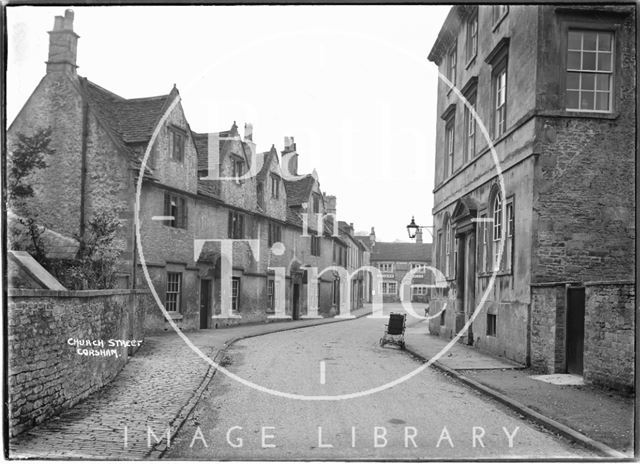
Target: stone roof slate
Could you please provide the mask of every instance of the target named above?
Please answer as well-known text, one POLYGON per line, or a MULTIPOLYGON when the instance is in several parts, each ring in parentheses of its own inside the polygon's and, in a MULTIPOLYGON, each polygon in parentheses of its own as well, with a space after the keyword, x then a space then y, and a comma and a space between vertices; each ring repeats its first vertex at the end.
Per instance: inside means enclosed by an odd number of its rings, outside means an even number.
POLYGON ((371 261, 403 261, 412 262, 431 261, 432 244, 428 243, 418 244, 414 243, 376 242, 371 251, 371 261))
POLYGON ((298 206, 309 201, 309 197, 311 193, 315 180, 315 179, 310 173, 302 178, 294 181, 284 180, 287 197, 287 204, 290 206, 298 206))

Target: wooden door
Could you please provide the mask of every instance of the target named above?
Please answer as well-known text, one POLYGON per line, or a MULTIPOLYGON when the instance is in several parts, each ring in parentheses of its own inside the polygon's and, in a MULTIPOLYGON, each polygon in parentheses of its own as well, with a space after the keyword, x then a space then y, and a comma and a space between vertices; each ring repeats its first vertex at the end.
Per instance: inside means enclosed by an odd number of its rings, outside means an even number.
POLYGON ((582 375, 583 371, 584 335, 585 309, 585 289, 581 287, 570 287, 567 292, 566 345, 566 354, 567 372, 570 373, 582 375))
POLYGON ((212 281, 209 279, 201 279, 200 292, 200 329, 204 329, 209 328, 209 321, 211 317, 211 287, 212 281))

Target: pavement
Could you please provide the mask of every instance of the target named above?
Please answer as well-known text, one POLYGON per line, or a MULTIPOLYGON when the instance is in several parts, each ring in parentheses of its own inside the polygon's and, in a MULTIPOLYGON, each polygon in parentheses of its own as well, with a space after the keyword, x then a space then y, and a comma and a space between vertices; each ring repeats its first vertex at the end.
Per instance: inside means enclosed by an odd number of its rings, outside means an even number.
MULTIPOLYGON (((172 433, 178 430, 216 370, 192 351, 176 333, 169 332, 145 337, 143 345, 111 383, 73 407, 9 440, 9 458, 85 459, 130 459, 159 458, 164 451, 166 437, 163 432, 169 424, 172 433), (147 425, 151 426, 161 443, 157 444, 154 436, 147 436, 147 425)), ((193 343, 212 359, 220 354, 232 343, 241 338, 321 324, 340 323, 345 319, 327 318, 245 325, 221 329, 209 329, 185 333, 193 343)), ((354 317, 361 317, 371 312, 370 304, 361 309, 352 311, 354 317)))
MULTIPOLYGON (((510 407, 516 411, 571 440, 578 442, 609 457, 621 458, 633 456, 634 398, 614 391, 606 390, 590 385, 585 385, 581 378, 574 375, 561 375, 541 376, 507 359, 490 355, 461 343, 455 343, 449 350, 437 359, 434 366, 510 407)), ((439 354, 450 341, 435 335, 430 335, 426 322, 415 321, 408 323, 405 334, 407 351, 424 360, 428 360, 439 354)))

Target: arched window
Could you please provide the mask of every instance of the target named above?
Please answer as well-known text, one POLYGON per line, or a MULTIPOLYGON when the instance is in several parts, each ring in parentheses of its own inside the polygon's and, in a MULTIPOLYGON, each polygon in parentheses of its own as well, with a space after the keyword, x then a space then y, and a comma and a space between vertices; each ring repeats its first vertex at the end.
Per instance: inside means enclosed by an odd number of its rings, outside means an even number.
POLYGON ((496 192, 494 197, 492 206, 493 214, 493 269, 497 270, 501 268, 498 258, 499 258, 500 242, 502 238, 503 225, 502 222, 502 199, 500 193, 496 192))

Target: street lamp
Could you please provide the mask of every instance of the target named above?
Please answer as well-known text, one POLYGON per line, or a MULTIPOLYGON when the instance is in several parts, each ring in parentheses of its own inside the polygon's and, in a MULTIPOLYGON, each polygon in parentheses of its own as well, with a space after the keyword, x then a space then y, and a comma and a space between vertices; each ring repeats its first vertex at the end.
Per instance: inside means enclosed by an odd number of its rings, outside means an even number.
POLYGON ((413 215, 410 224, 406 226, 408 233, 410 239, 414 239, 419 229, 428 229, 430 233, 433 226, 420 226, 415 223, 415 220, 413 215))

